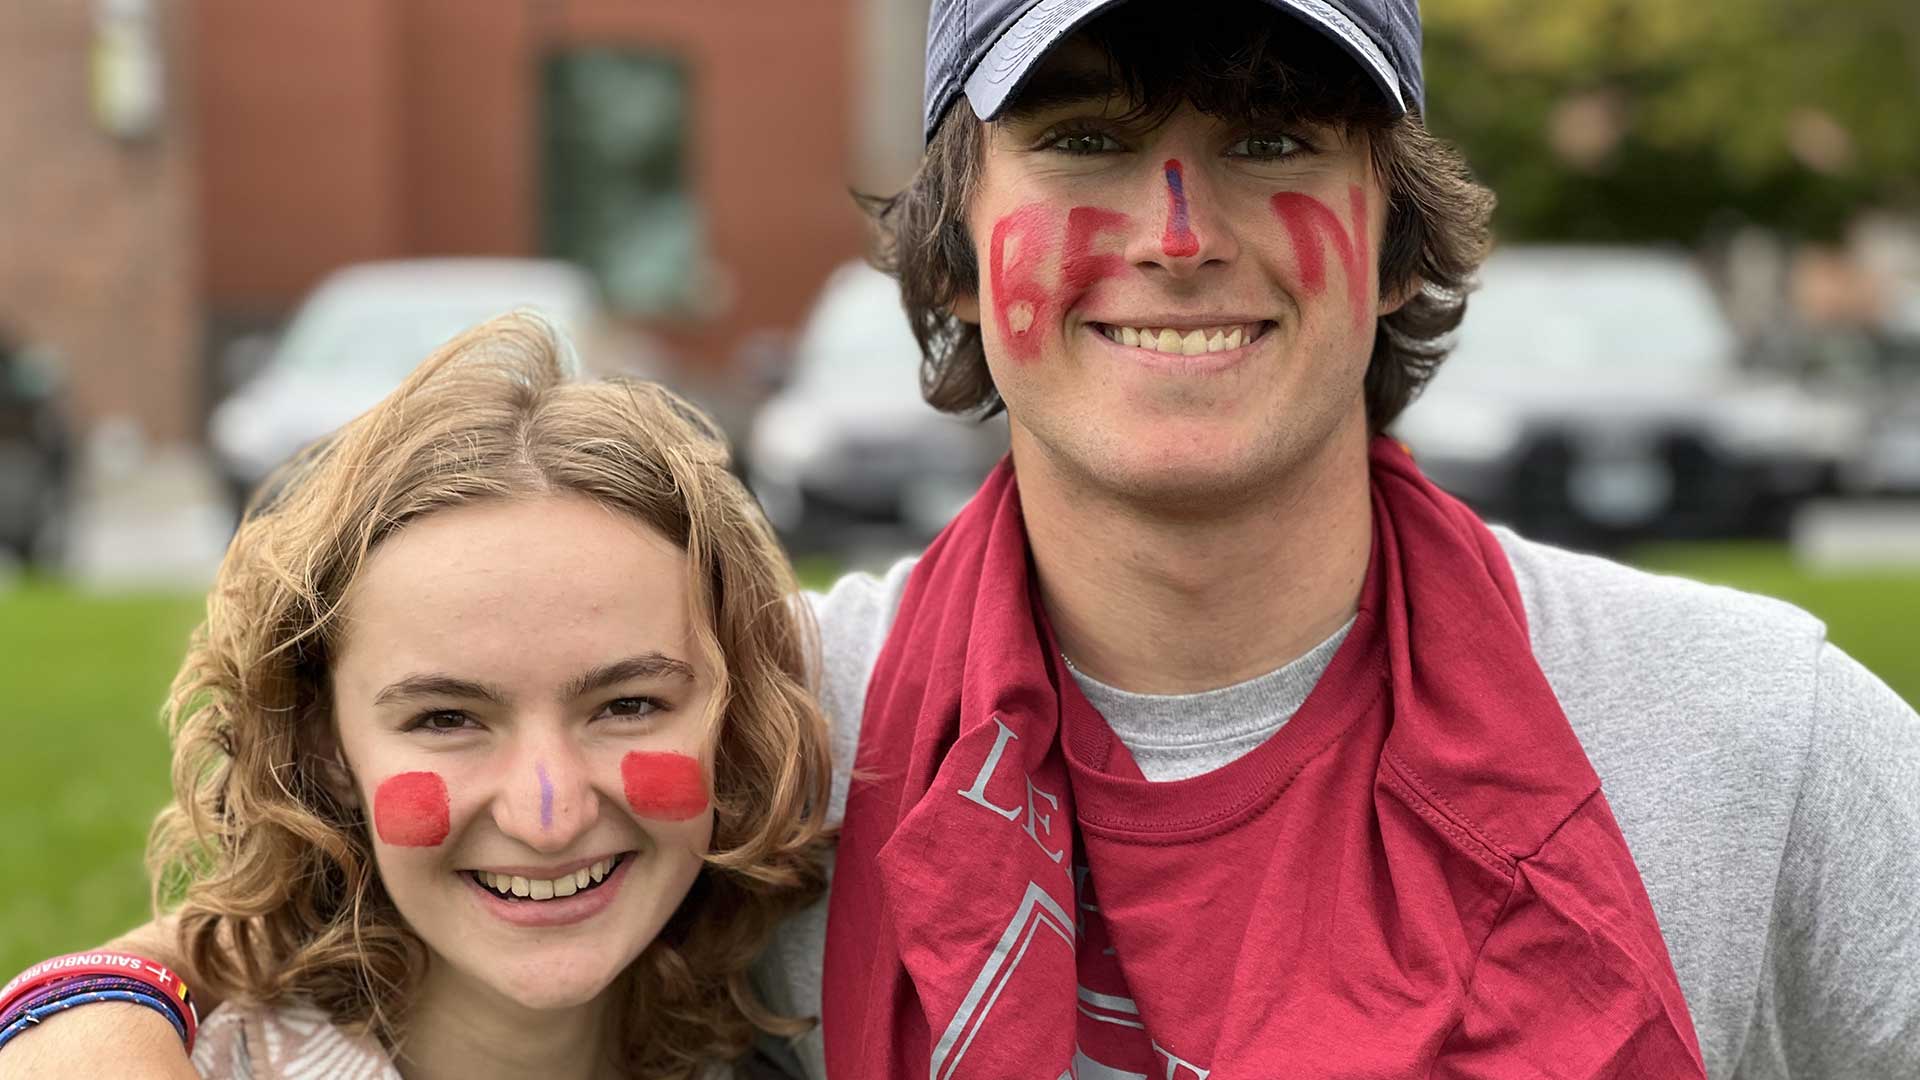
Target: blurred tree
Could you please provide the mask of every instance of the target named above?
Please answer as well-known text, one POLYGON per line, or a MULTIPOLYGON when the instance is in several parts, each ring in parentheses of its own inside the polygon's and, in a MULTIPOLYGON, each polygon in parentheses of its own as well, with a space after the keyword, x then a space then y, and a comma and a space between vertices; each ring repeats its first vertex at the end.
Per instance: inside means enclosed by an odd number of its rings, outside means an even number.
POLYGON ((1920 206, 1920 0, 1560 0, 1551 6, 1517 0, 1428 0, 1423 6, 1431 127, 1463 144, 1476 168, 1501 196, 1500 232, 1514 238, 1696 242, 1715 220, 1737 217, 1812 237, 1831 237, 1864 204, 1920 206))

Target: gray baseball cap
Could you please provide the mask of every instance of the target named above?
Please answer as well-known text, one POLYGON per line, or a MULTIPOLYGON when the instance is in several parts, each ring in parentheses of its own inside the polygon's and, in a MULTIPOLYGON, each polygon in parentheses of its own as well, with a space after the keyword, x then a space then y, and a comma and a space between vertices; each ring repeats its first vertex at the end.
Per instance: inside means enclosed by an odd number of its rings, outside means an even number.
MULTIPOLYGON (((1092 17, 1126 0, 933 0, 929 22, 923 126, 923 136, 930 140, 944 113, 963 92, 981 120, 994 120, 1043 58, 1092 17)), ((1262 0, 1326 35, 1354 59, 1377 85, 1385 99, 1402 113, 1422 108, 1421 28, 1416 0, 1262 0)))

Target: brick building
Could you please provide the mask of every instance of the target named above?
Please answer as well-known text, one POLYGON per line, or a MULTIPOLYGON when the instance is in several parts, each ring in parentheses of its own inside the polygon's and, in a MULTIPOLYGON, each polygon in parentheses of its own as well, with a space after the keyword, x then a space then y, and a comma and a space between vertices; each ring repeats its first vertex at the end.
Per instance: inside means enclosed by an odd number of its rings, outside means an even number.
POLYGON ((68 405, 83 429, 113 417, 131 421, 151 440, 167 442, 196 438, 201 394, 193 116, 185 77, 190 56, 187 28, 175 6, 64 0, 8 0, 0 5, 0 333, 49 349, 62 367, 68 405))
POLYGON ((744 333, 793 324, 832 265, 860 251, 863 232, 847 186, 866 158, 860 125, 881 123, 854 106, 865 30, 881 12, 915 36, 911 5, 879 0, 728 0, 723 4, 666 3, 655 0, 337 0, 324 6, 290 0, 193 0, 205 301, 217 327, 277 318, 328 269, 359 260, 442 254, 561 254, 595 268, 616 309, 667 340, 686 362, 724 366, 744 333))
POLYGON ((66 366, 70 402, 83 432, 112 417, 130 418, 153 444, 198 442, 221 346, 234 332, 275 325, 310 286, 335 267, 362 260, 446 254, 557 255, 588 263, 624 316, 668 341, 682 361, 719 371, 745 334, 793 324, 832 265, 861 251, 864 232, 847 187, 899 184, 917 154, 917 96, 926 0, 735 0, 708 5, 636 0, 9 0, 0 4, 0 314, 3 330, 52 348, 66 366), (129 52, 133 68, 159 72, 143 127, 119 135, 103 99, 101 58, 129 52))

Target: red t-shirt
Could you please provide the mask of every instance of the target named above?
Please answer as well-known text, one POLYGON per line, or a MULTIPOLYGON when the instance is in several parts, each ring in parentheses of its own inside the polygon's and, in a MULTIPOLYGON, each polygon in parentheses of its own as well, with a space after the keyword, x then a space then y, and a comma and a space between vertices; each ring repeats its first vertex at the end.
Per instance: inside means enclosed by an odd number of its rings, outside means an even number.
MULTIPOLYGON (((1263 745, 1218 770, 1182 781, 1150 783, 1070 678, 1061 683, 1083 866, 1077 869, 1079 1019, 1075 1076, 1082 1080, 1143 1076, 1172 1080, 1284 1075, 1318 1077, 1677 1076, 1666 1053, 1644 1061, 1608 1060, 1634 1031, 1670 1023, 1658 981, 1673 977, 1650 911, 1596 910, 1592 898, 1629 892, 1644 907, 1639 879, 1597 786, 1561 821, 1539 815, 1541 789, 1587 783, 1591 773, 1576 746, 1543 733, 1476 747, 1447 727, 1390 726, 1384 644, 1375 613, 1366 610, 1300 712, 1263 745), (1429 786, 1463 765, 1477 782, 1466 788, 1429 786)), ((1670 1051, 1690 1050, 1691 1030, 1675 1033, 1670 1051)))

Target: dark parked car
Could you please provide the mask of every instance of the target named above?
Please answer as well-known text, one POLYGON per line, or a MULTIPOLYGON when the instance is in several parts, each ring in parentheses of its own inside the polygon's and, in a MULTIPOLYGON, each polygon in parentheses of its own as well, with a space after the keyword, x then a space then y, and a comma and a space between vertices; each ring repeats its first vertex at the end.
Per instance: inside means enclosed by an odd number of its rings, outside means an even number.
POLYGON ((34 562, 57 558, 68 512, 71 483, 71 446, 69 432, 60 410, 50 365, 22 346, 0 336, 0 545, 20 560, 34 562))
POLYGON ((1765 362, 1806 382, 1856 400, 1862 413, 1863 432, 1852 457, 1841 468, 1841 488, 1846 494, 1910 498, 1920 494, 1920 327, 1912 331, 1831 326, 1805 329, 1770 340, 1763 353, 1765 362))

